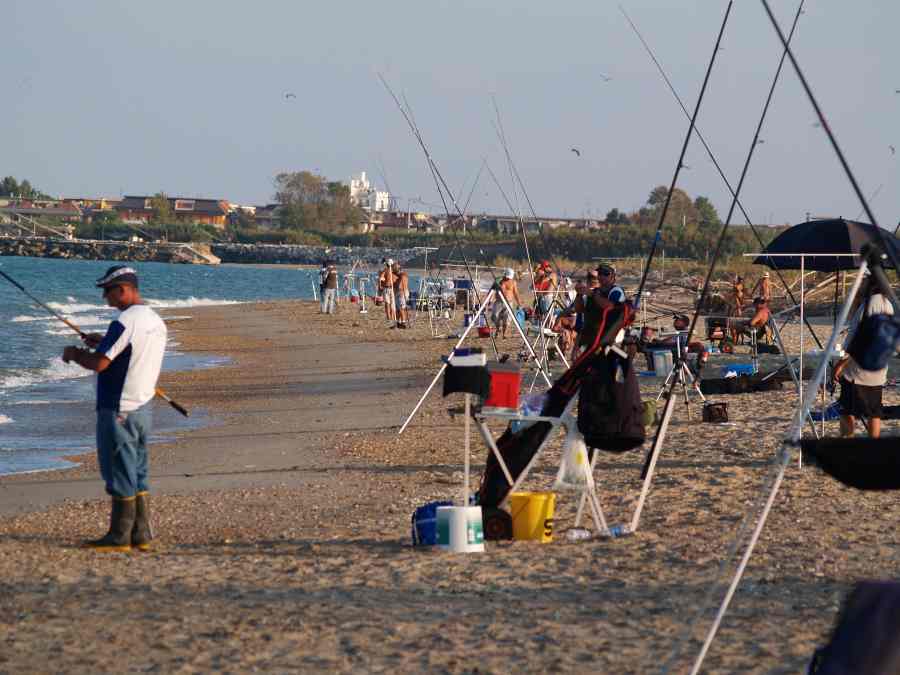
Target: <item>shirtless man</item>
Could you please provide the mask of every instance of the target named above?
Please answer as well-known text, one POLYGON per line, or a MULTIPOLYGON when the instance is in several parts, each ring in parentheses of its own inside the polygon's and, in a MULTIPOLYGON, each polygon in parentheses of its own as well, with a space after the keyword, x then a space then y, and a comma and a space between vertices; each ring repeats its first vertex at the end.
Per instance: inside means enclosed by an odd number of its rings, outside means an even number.
POLYGON ((771 299, 771 285, 769 272, 766 271, 754 286, 751 292, 751 295, 763 298, 768 303, 771 299))
MULTIPOLYGON (((521 306, 521 302, 515 277, 515 273, 513 269, 509 268, 505 271, 503 279, 499 283, 500 292, 512 309, 521 306)), ((510 317, 502 300, 498 296, 494 302, 491 318, 495 326, 495 336, 504 339, 507 337, 510 317)))
POLYGON ((394 290, 395 276, 392 269, 394 262, 391 258, 384 261, 384 267, 379 275, 378 282, 379 289, 382 296, 386 316, 387 320, 392 322, 396 320, 396 314, 394 290))
POLYGON ((402 270, 399 263, 395 263, 391 268, 395 280, 393 286, 396 305, 397 328, 403 329, 407 329, 408 313, 409 287, 408 275, 405 270, 402 270))

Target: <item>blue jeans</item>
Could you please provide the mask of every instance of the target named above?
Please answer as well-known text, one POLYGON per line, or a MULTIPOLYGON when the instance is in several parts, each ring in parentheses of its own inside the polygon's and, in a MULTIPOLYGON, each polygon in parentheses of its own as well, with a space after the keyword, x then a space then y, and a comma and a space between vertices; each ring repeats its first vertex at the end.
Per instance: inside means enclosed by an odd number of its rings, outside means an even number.
POLYGON ((326 288, 323 293, 322 299, 321 310, 322 313, 334 314, 335 313, 337 289, 330 289, 326 288))
POLYGON ((148 490, 148 460, 147 443, 152 423, 151 402, 134 411, 125 413, 104 409, 97 410, 96 440, 100 470, 108 495, 119 497, 130 497, 139 492, 148 490))

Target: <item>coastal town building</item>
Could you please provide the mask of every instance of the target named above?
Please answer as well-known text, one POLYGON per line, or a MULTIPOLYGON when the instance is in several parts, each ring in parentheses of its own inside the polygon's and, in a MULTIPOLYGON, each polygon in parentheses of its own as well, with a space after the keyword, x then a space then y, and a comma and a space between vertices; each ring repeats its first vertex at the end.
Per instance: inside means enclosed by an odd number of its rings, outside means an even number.
POLYGON ((357 177, 351 177, 350 186, 350 197, 351 203, 369 212, 387 212, 391 206, 391 197, 389 192, 375 189, 367 178, 365 172, 361 172, 357 177))
MULTIPOLYGON (((229 202, 225 200, 175 197, 168 197, 169 206, 175 222, 212 225, 220 229, 224 229, 229 211, 229 202)), ((154 197, 150 196, 125 196, 115 208, 123 222, 135 224, 146 223, 152 218, 154 212, 152 204, 154 197)))

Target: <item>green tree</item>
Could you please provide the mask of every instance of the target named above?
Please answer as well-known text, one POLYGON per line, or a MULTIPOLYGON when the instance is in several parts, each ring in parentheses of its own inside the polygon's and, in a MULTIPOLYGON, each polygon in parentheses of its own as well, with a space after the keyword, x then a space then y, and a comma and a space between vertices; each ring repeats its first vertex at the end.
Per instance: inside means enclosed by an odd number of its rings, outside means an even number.
POLYGON ((150 205, 152 213, 150 219, 151 224, 157 225, 166 224, 170 224, 174 222, 174 213, 171 207, 168 196, 163 192, 157 192, 151 199, 150 205))
POLYGON ((628 224, 630 221, 627 214, 618 210, 618 208, 613 208, 606 214, 605 219, 606 222, 612 225, 628 224))
POLYGON ((19 190, 18 181, 12 176, 6 176, 0 183, 0 197, 11 197, 18 196, 19 190))
POLYGON ((323 177, 307 171, 277 174, 274 182, 276 190, 275 199, 280 205, 279 214, 279 221, 283 229, 303 229, 324 232, 331 232, 356 227, 363 216, 360 209, 351 203, 349 187, 340 182, 328 181, 323 177))
POLYGON ((712 230, 717 230, 721 227, 722 222, 715 208, 708 198, 704 196, 698 196, 694 201, 694 206, 698 216, 698 223, 702 231, 708 232, 712 230))

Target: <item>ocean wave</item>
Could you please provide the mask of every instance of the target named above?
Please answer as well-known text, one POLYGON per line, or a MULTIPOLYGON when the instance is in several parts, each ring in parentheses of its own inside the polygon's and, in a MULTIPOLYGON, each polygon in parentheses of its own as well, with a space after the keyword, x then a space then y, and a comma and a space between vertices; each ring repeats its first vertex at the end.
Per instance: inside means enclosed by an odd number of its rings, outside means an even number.
POLYGON ((152 307, 161 309, 168 308, 179 308, 242 304, 246 301, 232 300, 220 300, 190 296, 186 299, 154 299, 148 298, 144 301, 152 307))
POLYGON ((25 387, 36 384, 77 378, 86 376, 90 373, 74 363, 65 364, 59 356, 51 359, 47 367, 35 369, 27 369, 0 376, 0 389, 12 389, 25 387))
POLYGON ((110 309, 105 304, 85 303, 78 302, 75 298, 70 297, 66 303, 54 302, 46 302, 47 306, 64 315, 78 314, 86 312, 95 312, 99 310, 106 310, 110 309))

